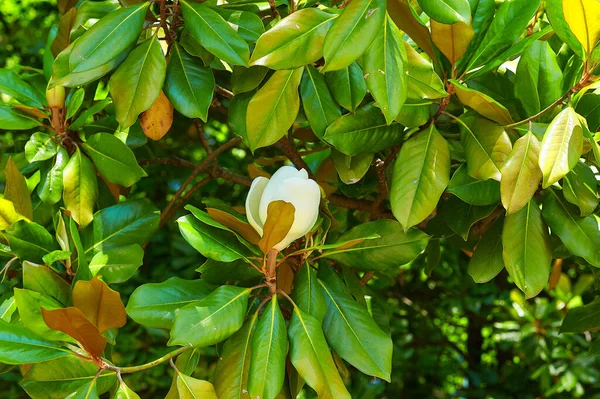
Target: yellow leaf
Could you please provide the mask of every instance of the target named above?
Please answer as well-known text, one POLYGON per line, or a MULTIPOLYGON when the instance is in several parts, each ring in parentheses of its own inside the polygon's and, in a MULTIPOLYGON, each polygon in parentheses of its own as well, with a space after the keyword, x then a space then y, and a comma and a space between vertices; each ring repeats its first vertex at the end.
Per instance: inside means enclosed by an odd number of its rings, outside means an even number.
POLYGON ((269 178, 272 176, 270 174, 264 171, 258 167, 254 164, 249 164, 247 170, 248 168, 248 173, 251 178, 254 179, 260 176, 264 177, 269 178))
POLYGON ((431 28, 432 41, 448 59, 454 65, 464 54, 474 35, 474 31, 471 25, 460 22, 450 25, 439 23, 433 20, 430 21, 431 28))
POLYGON ((226 212, 213 208, 207 208, 207 211, 211 218, 242 235, 247 241, 255 245, 257 245, 260 240, 260 236, 258 234, 250 224, 245 222, 241 221, 232 215, 226 212))
POLYGON ((453 79, 449 81, 454 85, 455 92, 459 100, 465 105, 471 108, 481 115, 501 125, 507 125, 513 123, 513 120, 508 110, 504 106, 485 94, 462 85, 456 80, 453 79))
POLYGON ((559 258, 560 259, 555 259, 552 266, 552 270, 550 276, 548 284, 548 291, 552 291, 555 288, 559 281, 562 273, 562 266, 563 260, 559 258))
POLYGON ((102 333, 112 328, 119 328, 125 325, 126 321, 126 313, 118 292, 112 290, 102 281, 97 276, 89 281, 77 281, 72 293, 74 306, 80 310, 98 329, 102 333))
POLYGON ((281 200, 270 202, 267 209, 267 218, 263 230, 263 236, 258 244, 260 249, 266 254, 271 249, 285 238, 292 226, 294 221, 295 209, 294 205, 288 202, 281 200))
POLYGON ((600 2, 597 0, 563 0, 562 3, 564 18, 573 33, 582 45, 588 55, 592 52, 596 44, 600 39, 600 2))
POLYGON ((172 125, 173 121, 173 107, 162 90, 157 98, 150 108, 142 113, 140 117, 140 122, 142 129, 147 137, 153 140, 159 140, 168 132, 172 125))
POLYGON ((6 183, 4 194, 4 198, 12 202, 16 211, 31 221, 33 218, 33 208, 30 195, 25 178, 24 177, 17 166, 11 158, 9 158, 5 167, 6 183))
POLYGON ((429 31, 419 18, 408 0, 391 0, 387 2, 387 10, 390 16, 399 29, 403 31, 414 40, 415 43, 433 59, 435 58, 435 54, 431 45, 429 31))
POLYGON ((95 358, 99 358, 102 354, 106 345, 106 339, 102 337, 96 326, 89 320, 85 316, 80 310, 74 307, 51 310, 41 309, 43 318, 49 328, 66 333, 80 343, 83 348, 91 355, 95 358))
POLYGON ((8 200, 0 198, 0 231, 4 230, 11 225, 17 221, 25 218, 17 213, 12 202, 8 200))

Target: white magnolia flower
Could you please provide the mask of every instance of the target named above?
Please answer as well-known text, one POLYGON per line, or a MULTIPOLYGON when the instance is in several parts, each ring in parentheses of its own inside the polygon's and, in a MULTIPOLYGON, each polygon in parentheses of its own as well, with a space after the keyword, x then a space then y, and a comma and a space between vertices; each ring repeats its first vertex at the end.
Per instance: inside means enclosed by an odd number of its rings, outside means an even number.
POLYGON ((270 179, 263 177, 258 177, 253 180, 246 201, 246 212, 249 223, 262 237, 264 223, 266 222, 268 205, 273 201, 281 200, 291 203, 295 208, 294 222, 290 230, 284 239, 273 247, 280 251, 287 247, 290 243, 308 233, 316 222, 318 217, 321 195, 319 185, 313 180, 308 178, 308 173, 305 169, 298 170, 292 166, 282 166, 270 179))

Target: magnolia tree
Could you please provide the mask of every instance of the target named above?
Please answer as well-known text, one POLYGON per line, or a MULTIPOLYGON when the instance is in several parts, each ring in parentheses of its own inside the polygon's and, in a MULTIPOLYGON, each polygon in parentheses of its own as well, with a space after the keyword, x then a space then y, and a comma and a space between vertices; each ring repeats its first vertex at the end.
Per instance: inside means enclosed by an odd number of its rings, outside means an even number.
MULTIPOLYGON (((26 135, 26 145, 3 150, 0 232, 4 274, 11 273, 20 281, 0 306, 0 362, 6 371, 19 364, 22 388, 33 398, 96 398, 108 392, 115 398, 138 398, 122 378, 170 361, 175 372, 168 398, 295 398, 300 393, 335 399, 352 397, 340 371, 352 368, 381 381, 391 379, 393 348, 385 294, 372 285, 388 271, 426 255, 429 271, 440 259, 440 242, 450 240, 469 257, 468 272, 476 283, 487 283, 505 269, 526 300, 556 286, 564 263, 600 267, 600 227, 597 180, 600 161, 600 88, 596 77, 600 56, 600 3, 596 0, 399 0, 293 1, 210 1, 59 0, 60 21, 47 39, 43 71, 25 67, 0 71, 0 126, 7 135, 26 135), (152 259, 143 260, 146 247, 157 232, 174 223, 203 263, 195 280, 174 276, 161 282, 139 285, 123 305, 119 284, 152 268, 152 259), (112 353, 120 328, 133 323, 165 332, 171 352, 142 365, 122 363, 112 353), (139 188, 150 173, 163 173, 155 164, 180 166, 191 171, 180 185, 161 189, 168 202, 162 211, 139 188), (175 146, 167 153, 156 150, 182 130, 196 134, 204 149, 199 159, 183 159, 175 146), (214 181, 244 190, 245 207, 201 195, 204 186, 214 181), (215 345, 220 349, 216 369, 204 380, 191 376, 202 350, 215 345), (236 151, 251 151, 255 160, 244 175, 222 164, 219 158, 236 151), (220 121, 230 141, 209 140, 205 131, 212 120, 220 121)), ((580 332, 600 327, 600 302, 596 301, 567 313, 562 332, 580 332)))

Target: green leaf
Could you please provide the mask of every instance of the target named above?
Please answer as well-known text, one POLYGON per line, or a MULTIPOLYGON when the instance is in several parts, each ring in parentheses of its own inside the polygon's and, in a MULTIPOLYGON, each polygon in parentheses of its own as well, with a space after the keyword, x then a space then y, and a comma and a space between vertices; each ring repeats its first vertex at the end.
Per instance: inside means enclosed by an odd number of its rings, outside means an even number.
POLYGON ((409 45, 405 43, 405 49, 407 56, 407 97, 413 99, 433 99, 442 98, 447 96, 443 83, 439 76, 434 71, 432 63, 427 60, 409 45))
POLYGON ((448 184, 447 192, 453 194, 465 202, 473 205, 480 206, 491 205, 500 201, 500 184, 496 181, 491 179, 485 180, 478 180, 473 178, 468 175, 468 168, 466 164, 462 164, 454 173, 448 184))
POLYGON ((317 280, 317 272, 309 263, 305 263, 305 265, 300 268, 295 277, 294 281, 294 285, 292 293, 292 297, 297 306, 304 312, 312 316, 319 321, 322 321, 325 315, 327 309, 324 294, 317 280))
POLYGON ((120 203, 116 205, 98 211, 94 216, 94 222, 91 228, 86 228, 82 235, 85 246, 85 254, 89 257, 100 251, 107 251, 113 248, 133 244, 144 245, 152 236, 158 227, 160 215, 159 211, 147 200, 133 200, 120 203))
POLYGON ((2 125, 3 130, 24 130, 31 129, 35 127, 41 126, 41 123, 39 121, 19 112, 13 108, 9 106, 4 105, 0 105, 0 122, 2 125))
POLYGON ((32 332, 23 326, 9 323, 0 319, 0 362, 7 364, 22 364, 42 362, 67 355, 69 351, 59 346, 53 342, 45 339, 32 332))
POLYGON ((331 156, 340 179, 345 184, 354 184, 360 181, 368 171, 375 154, 372 153, 364 153, 353 156, 346 155, 336 150, 332 150, 331 156))
POLYGON ((586 331, 597 329, 600 325, 600 298, 595 298, 592 302, 586 305, 571 309, 567 313, 560 328, 560 333, 582 333, 586 331))
POLYGON ((72 118, 77 112, 80 108, 83 102, 85 95, 85 91, 82 87, 77 89, 70 92, 66 102, 66 108, 67 112, 65 118, 67 120, 72 118))
POLYGON ((42 257, 44 264, 49 265, 53 265, 55 262, 70 259, 71 255, 71 251, 55 250, 44 256, 42 257))
POLYGON ((139 166, 134 154, 123 142, 113 135, 108 133, 100 133, 90 136, 83 145, 83 149, 91 158, 98 170, 109 182, 121 185, 125 187, 130 187, 143 177, 147 176, 146 172, 139 166))
POLYGON ((527 116, 531 116, 536 114, 550 105, 562 95, 562 87, 563 75, 557 61, 556 56, 548 42, 538 40, 531 45, 522 55, 517 68, 514 86, 515 96, 519 99, 525 110, 527 116))
POLYGON ((238 281, 244 281, 254 279, 263 275, 245 261, 241 259, 230 262, 215 261, 211 259, 207 259, 205 263, 195 270, 202 273, 202 279, 210 284, 221 285, 231 281, 233 276, 238 281))
POLYGON ((169 100, 177 111, 190 118, 200 118, 204 121, 207 121, 208 110, 212 101, 215 82, 212 69, 201 65, 196 58, 191 56, 178 44, 174 43, 170 55, 169 62, 167 66, 164 91, 169 100))
POLYGON ((56 249, 58 249, 54 240, 50 233, 43 227, 33 222, 29 222, 24 220, 16 221, 9 229, 7 229, 4 233, 13 253, 20 259, 39 263, 43 262, 42 257, 56 249))
POLYGON ((260 37, 257 42, 250 61, 251 65, 262 65, 274 70, 299 68, 319 60, 323 55, 323 43, 328 30, 336 15, 314 8, 307 8, 298 11, 284 18, 260 37))
POLYGON ((456 197, 452 196, 439 204, 438 214, 442 216, 447 225, 457 234, 461 236, 466 241, 468 240, 471 227, 477 222, 491 215, 496 208, 496 204, 484 206, 475 206, 462 201, 456 197))
POLYGON ((89 264, 89 268, 93 276, 101 275, 104 282, 108 284, 117 283, 121 283, 128 280, 143 263, 144 250, 137 244, 132 244, 127 246, 119 247, 111 249, 105 252, 101 251, 94 255, 89 264))
POLYGON ((398 116, 394 119, 407 128, 419 127, 426 124, 429 120, 431 115, 431 108, 432 102, 427 100, 415 100, 409 99, 402 107, 398 116))
POLYGON ((404 137, 404 127, 397 123, 388 125, 386 119, 379 109, 372 104, 368 104, 356 110, 356 113, 349 113, 339 118, 328 127, 323 138, 326 141, 335 147, 336 149, 344 154, 351 156, 366 152, 373 153, 380 151, 389 147, 389 146, 401 143, 404 137))
POLYGON ((260 17, 253 12, 246 11, 228 10, 222 7, 217 7, 216 10, 219 14, 223 16, 239 35, 243 39, 248 42, 254 42, 258 40, 261 35, 265 32, 265 27, 260 17))
POLYGON ((483 38, 479 43, 478 48, 470 59, 465 70, 469 71, 478 67, 484 65, 510 47, 521 35, 527 26, 529 22, 539 8, 540 4, 540 0, 514 0, 509 2, 503 2, 497 10, 493 20, 483 38))
POLYGON ((179 372, 178 371, 176 384, 180 399, 218 399, 215 392, 214 386, 210 382, 193 378, 179 372))
POLYGON ((533 198, 527 205, 515 213, 506 216, 504 223, 502 234, 503 258, 506 269, 518 287, 530 298, 536 296, 547 285, 550 274, 552 255, 548 230, 542 219, 540 209, 533 198))
POLYGON ((13 315, 17 309, 16 308, 16 302, 14 296, 12 296, 1 303, 0 308, 0 319, 10 323, 11 320, 13 315))
POLYGON ((138 395, 127 386, 124 382, 120 382, 119 387, 115 393, 114 399, 140 399, 139 395, 138 395))
POLYGON ((91 273, 88 266, 88 262, 86 257, 84 251, 80 236, 79 231, 73 218, 72 217, 68 219, 68 225, 69 235, 76 251, 77 255, 73 262, 73 266, 77 265, 76 266, 76 274, 74 279, 74 283, 79 280, 89 281, 92 277, 91 273))
POLYGON ((30 220, 33 220, 33 208, 29 189, 25 178, 12 158, 10 156, 7 161, 4 170, 6 178, 4 190, 4 199, 12 202, 16 211, 21 215, 30 220))
POLYGON ((10 226, 14 223, 25 218, 21 215, 15 210, 14 204, 11 201, 0 198, 0 231, 4 230, 10 226))
POLYGON ((254 313, 244 324, 240 329, 225 342, 215 369, 215 390, 219 399, 237 399, 248 398, 247 384, 251 353, 251 342, 252 336, 256 328, 258 317, 258 313, 254 313))
POLYGON ((386 0, 353 0, 344 8, 342 13, 335 20, 331 26, 325 38, 323 46, 323 55, 326 63, 321 72, 326 72, 338 70, 347 67, 361 56, 380 32, 386 18, 386 0))
MULTIPOLYGON (((234 99, 236 99, 238 94, 250 92, 258 87, 263 81, 269 70, 268 68, 261 66, 255 66, 248 68, 239 66, 235 66, 233 70, 231 78, 232 90, 234 94, 234 99)), ((230 104, 230 119, 231 117, 231 102, 230 104)))
POLYGON ((571 107, 567 107, 556 116, 551 122, 543 136, 539 158, 539 165, 543 175, 543 188, 547 188, 562 178, 574 168, 578 161, 583 151, 583 131, 577 114, 571 107))
POLYGON ((216 12, 207 6, 197 3, 191 3, 186 0, 180 0, 181 7, 184 19, 190 24, 186 26, 191 36, 197 40, 203 47, 216 56, 232 65, 238 65, 247 66, 249 58, 249 49, 246 43, 231 26, 216 12))
POLYGON ((251 349, 252 353, 248 377, 248 392, 251 397, 258 397, 266 399, 275 399, 283 387, 285 376, 285 366, 287 351, 286 323, 277 300, 277 295, 273 295, 270 302, 266 307, 260 318, 251 342, 251 349))
POLYGON ((171 337, 167 345, 176 345, 202 347, 213 345, 226 339, 242 327, 247 307, 250 289, 231 286, 221 286, 200 301, 185 306, 176 313, 171 331, 171 337))
POLYGON ((471 23, 471 9, 468 0, 418 0, 419 5, 422 7, 423 11, 435 21, 444 24, 452 24, 460 22, 467 24, 471 23))
POLYGON ((498 218, 485 232, 483 236, 478 243, 468 265, 468 273, 476 283, 484 283, 489 281, 501 272, 504 267, 502 240, 502 231, 504 223, 504 218, 498 218))
POLYGON ((600 236, 600 218, 593 214, 583 218, 579 217, 579 213, 575 207, 567 202, 562 196, 553 189, 547 190, 543 205, 543 217, 553 233, 557 235, 565 246, 573 255, 582 257, 593 266, 600 267, 600 236))
POLYGON ((374 99, 384 115, 387 123, 391 124, 398 115, 406 99, 407 93, 407 77, 405 64, 407 57, 401 32, 389 17, 386 17, 380 32, 363 55, 363 62, 366 84, 374 99))
POLYGON ((62 308, 62 304, 52 297, 33 291, 25 289, 14 289, 14 296, 21 320, 27 329, 45 339, 51 341, 68 341, 73 342, 75 341, 63 332, 50 329, 46 324, 42 316, 41 309, 42 307, 47 310, 62 308))
POLYGON ((500 187, 502 200, 503 205, 509 214, 516 212, 522 208, 532 199, 540 184, 542 177, 542 173, 538 165, 540 149, 541 144, 532 132, 530 131, 515 142, 513 149, 501 169, 502 178, 500 187))
POLYGON ((95 378, 97 394, 101 395, 107 392, 116 382, 116 375, 114 371, 104 371, 96 377, 98 370, 96 363, 85 361, 74 356, 67 356, 59 359, 41 363, 36 363, 30 368, 25 377, 20 383, 22 387, 32 399, 65 399, 69 395, 84 386, 91 383, 95 378))
POLYGON ((546 4, 545 11, 552 28, 558 37, 570 47, 580 59, 585 59, 585 50, 577 38, 572 32, 564 16, 563 7, 563 0, 546 0, 546 4))
POLYGON ((366 309, 353 300, 329 287, 321 281, 318 281, 324 292, 327 302, 327 311, 323 323, 323 330, 328 342, 333 350, 352 365, 364 373, 390 381, 393 344, 390 336, 379 328, 366 309))
POLYGON ((65 207, 70 212, 72 217, 80 226, 84 227, 88 225, 94 217, 93 212, 94 205, 98 195, 98 184, 95 170, 92 162, 77 149, 66 165, 63 171, 63 185, 64 189, 63 196, 65 207))
POLYGON ((56 155, 58 148, 52 137, 44 133, 36 132, 30 138, 25 147, 25 156, 30 163, 49 159, 56 155))
POLYGON ((249 102, 246 119, 247 137, 250 149, 254 152, 258 148, 270 146, 282 138, 295 121, 300 105, 298 89, 302 75, 302 68, 292 70, 286 70, 276 71, 262 87, 257 91, 249 102))
POLYGON ((367 90, 366 84, 362 70, 358 63, 354 62, 347 67, 335 71, 329 72, 325 74, 326 82, 335 100, 343 107, 349 111, 353 112, 358 107, 365 97, 367 90))
POLYGON ((5 69, 0 69, 0 93, 4 93, 18 101, 23 105, 42 109, 46 103, 46 102, 42 95, 37 91, 28 83, 19 77, 15 72, 5 69))
POLYGON ((449 80, 453 85, 458 99, 466 106, 474 110, 481 115, 501 125, 507 125, 513 123, 512 117, 506 108, 491 97, 479 91, 464 86, 454 79, 449 80))
POLYGON ((583 162, 578 162, 570 173, 563 178, 563 195, 567 201, 579 207, 580 211, 580 216, 584 217, 592 213, 597 207, 599 202, 597 194, 597 183, 595 175, 591 168, 583 162))
POLYGON ((339 107, 335 102, 326 84, 325 77, 321 74, 311 65, 307 65, 301 81, 300 90, 304 112, 310 124, 311 128, 317 137, 322 138, 328 126, 341 116, 341 111, 339 107))
POLYGON ((53 298, 60 302, 64 307, 71 303, 71 294, 70 285, 63 279, 46 266, 40 265, 25 261, 23 264, 23 286, 25 289, 32 290, 53 298))
POLYGON ((429 29, 423 22, 412 6, 411 1, 407 0, 389 0, 387 3, 387 10, 390 16, 399 29, 406 33, 417 45, 420 48, 432 58, 436 58, 431 42, 431 37, 429 29))
POLYGON ((469 175, 476 179, 483 180, 492 179, 500 181, 502 177, 501 170, 502 166, 506 161, 510 154, 512 149, 512 145, 510 139, 504 129, 500 126, 488 120, 472 115, 467 115, 458 119, 460 126, 461 141, 464 148, 467 167, 469 175))
POLYGON ((160 93, 165 79, 166 69, 166 62, 159 42, 156 36, 155 36, 136 47, 110 78, 109 83, 111 96, 114 102, 116 119, 122 130, 134 124, 139 114, 151 107, 160 93))
POLYGON ((421 222, 431 214, 435 208, 449 181, 450 175, 450 154, 447 142, 437 131, 432 123, 429 128, 406 141, 402 146, 394 166, 390 191, 390 199, 392 211, 397 220, 401 223, 405 230, 421 222))
POLYGON ((128 316, 138 323, 151 328, 171 328, 176 311, 186 305, 197 302, 207 296, 212 290, 204 280, 185 280, 178 277, 172 277, 161 283, 150 283, 139 286, 133 293, 130 298, 126 308, 128 316))
POLYGON ((305 313, 295 306, 289 325, 288 334, 290 345, 289 355, 291 363, 308 385, 315 390, 321 398, 349 399, 351 398, 338 372, 323 334, 320 321, 305 313))
POLYGON ((586 119, 588 127, 591 132, 596 132, 600 126, 600 93, 585 93, 579 100, 576 106, 576 110, 577 114, 586 119))
POLYGON ((142 3, 130 7, 122 8, 111 13, 97 22, 78 39, 74 43, 68 59, 69 71, 75 73, 88 71, 98 67, 115 58, 136 42, 142 30, 145 17, 149 3, 142 3))
POLYGON ((391 220, 381 220, 358 225, 340 237, 339 241, 346 242, 366 237, 375 233, 381 237, 365 240, 356 245, 346 248, 340 248, 324 251, 322 257, 329 258, 346 265, 361 270, 384 270, 390 267, 399 266, 410 262, 425 250, 430 237, 418 229, 409 229, 406 233, 398 222, 391 220))

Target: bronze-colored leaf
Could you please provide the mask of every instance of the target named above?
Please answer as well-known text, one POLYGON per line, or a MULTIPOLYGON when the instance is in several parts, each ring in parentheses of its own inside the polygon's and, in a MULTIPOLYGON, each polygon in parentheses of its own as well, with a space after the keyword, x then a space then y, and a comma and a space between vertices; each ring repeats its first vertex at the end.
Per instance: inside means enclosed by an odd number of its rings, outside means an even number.
POLYGON ((285 261, 278 267, 277 278, 277 287, 286 293, 290 295, 293 287, 294 273, 289 263, 285 261))
POLYGON ((560 259, 555 259, 553 262, 552 269, 549 280, 548 285, 548 291, 552 291, 555 288, 559 281, 562 273, 562 266, 563 260, 559 258, 560 259))
POLYGON ((17 212, 31 221, 33 218, 33 208, 29 190, 25 178, 21 173, 19 169, 10 156, 5 167, 6 181, 4 195, 4 199, 8 200, 12 202, 17 212))
POLYGON ((49 119, 48 115, 44 113, 44 112, 37 108, 33 108, 29 107, 19 104, 13 104, 12 107, 22 112, 41 119, 49 119))
POLYGON ((97 276, 89 281, 77 281, 72 293, 74 306, 81 310, 82 312, 98 329, 102 333, 112 328, 119 328, 125 325, 126 321, 126 312, 120 297, 119 293, 111 289, 102 281, 97 276))
POLYGON ((214 208, 207 208, 207 211, 211 218, 219 222, 225 226, 235 231, 241 235, 249 242, 255 245, 257 245, 261 238, 260 237, 250 224, 242 221, 230 214, 221 210, 214 208))
POLYGON ((162 90, 157 98, 150 108, 142 113, 140 117, 140 122, 142 129, 147 137, 153 140, 159 140, 168 132, 172 125, 173 121, 173 106, 162 90))
POLYGON ((91 355, 96 358, 99 358, 103 352, 107 341, 100 333, 95 325, 89 320, 85 316, 80 310, 74 307, 50 310, 41 309, 44 321, 49 328, 66 333, 80 343, 83 348, 91 355))
POLYGON ((52 53, 55 57, 62 51, 69 46, 70 42, 70 36, 76 16, 77 12, 76 8, 70 8, 61 18, 58 24, 58 28, 57 33, 50 47, 52 53))
POLYGON ((295 208, 292 204, 281 200, 270 202, 267 209, 267 218, 263 230, 263 236, 258 244, 260 249, 266 254, 273 247, 284 239, 290 230, 294 222, 295 208))

